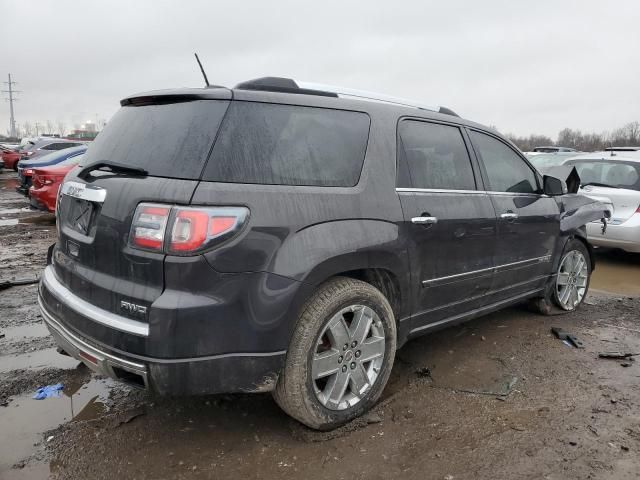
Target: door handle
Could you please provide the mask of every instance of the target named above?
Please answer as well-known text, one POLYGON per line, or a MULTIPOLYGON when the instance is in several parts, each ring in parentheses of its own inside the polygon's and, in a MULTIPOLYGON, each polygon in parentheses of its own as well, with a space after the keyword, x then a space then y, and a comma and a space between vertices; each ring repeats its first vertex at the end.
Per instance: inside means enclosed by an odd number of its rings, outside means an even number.
POLYGON ((438 220, 437 217, 429 216, 421 216, 417 217, 413 217, 410 221, 414 224, 423 225, 431 225, 436 224, 438 220))
POLYGON ((512 221, 518 218, 518 214, 512 212, 508 212, 500 215, 500 218, 504 219, 508 221, 512 221))

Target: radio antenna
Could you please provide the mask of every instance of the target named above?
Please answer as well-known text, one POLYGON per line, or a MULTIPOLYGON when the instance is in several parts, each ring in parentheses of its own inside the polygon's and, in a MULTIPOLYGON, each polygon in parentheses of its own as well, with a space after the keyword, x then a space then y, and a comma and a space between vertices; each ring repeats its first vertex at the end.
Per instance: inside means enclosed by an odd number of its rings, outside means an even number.
POLYGON ((198 56, 197 53, 194 53, 195 57, 200 69, 205 81, 206 87, 209 87, 210 85, 206 74, 201 62, 200 61, 198 56))

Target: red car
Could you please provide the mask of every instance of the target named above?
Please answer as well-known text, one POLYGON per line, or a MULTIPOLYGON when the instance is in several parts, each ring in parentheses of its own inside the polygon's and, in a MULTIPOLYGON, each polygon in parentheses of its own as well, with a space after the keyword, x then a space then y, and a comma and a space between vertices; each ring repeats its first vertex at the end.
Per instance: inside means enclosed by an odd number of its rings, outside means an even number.
POLYGON ((17 164, 20 159, 22 154, 18 151, 10 149, 4 149, 3 147, 2 152, 2 159, 4 163, 4 168, 17 170, 17 164))
POLYGON ((29 194, 31 206, 33 208, 54 213, 56 206, 56 199, 59 188, 66 174, 76 166, 78 160, 72 158, 71 160, 77 160, 73 163, 62 162, 61 164, 33 169, 32 181, 32 185, 29 189, 29 194))

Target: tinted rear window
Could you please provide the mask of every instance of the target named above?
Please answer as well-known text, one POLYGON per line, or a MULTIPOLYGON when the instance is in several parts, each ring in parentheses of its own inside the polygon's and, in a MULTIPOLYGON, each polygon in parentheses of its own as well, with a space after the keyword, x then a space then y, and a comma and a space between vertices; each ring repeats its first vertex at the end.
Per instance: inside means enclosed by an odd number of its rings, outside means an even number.
POLYGON ((200 100, 194 101, 158 105, 130 106, 122 107, 112 118, 90 147, 83 160, 83 166, 107 160, 145 169, 153 176, 193 179, 199 178, 223 116, 228 105, 227 101, 200 100))
POLYGON ((221 182, 319 186, 354 186, 358 182, 364 159, 367 144, 370 121, 368 115, 357 112, 309 107, 236 101, 231 104, 202 179, 221 182))

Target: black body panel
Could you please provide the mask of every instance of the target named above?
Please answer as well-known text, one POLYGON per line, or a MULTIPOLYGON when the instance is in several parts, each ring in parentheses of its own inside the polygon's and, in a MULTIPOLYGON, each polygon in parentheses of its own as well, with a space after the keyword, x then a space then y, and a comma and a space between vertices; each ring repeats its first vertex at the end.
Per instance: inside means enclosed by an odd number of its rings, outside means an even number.
POLYGON ((202 179, 216 142, 218 125, 213 125, 205 138, 212 143, 198 177, 197 162, 190 158, 188 178, 156 176, 151 170, 159 165, 146 158, 149 175, 141 176, 93 171, 83 180, 72 174, 64 181, 102 189, 105 199, 84 205, 71 195, 62 202, 59 217, 59 241, 52 255, 51 272, 74 297, 101 310, 118 325, 131 321, 149 330, 139 335, 87 316, 53 294, 44 280, 39 296, 49 315, 88 344, 148 367, 149 386, 161 393, 172 394, 270 390, 274 385, 302 307, 320 284, 337 275, 368 279, 388 296, 398 323, 398 345, 402 345, 409 337, 494 310, 539 294, 554 270, 567 237, 584 237, 583 224, 606 215, 601 206, 569 196, 553 198, 540 194, 520 195, 489 191, 480 160, 471 147, 467 128, 484 129, 480 125, 446 114, 402 106, 315 95, 215 88, 174 90, 132 96, 122 101, 123 108, 140 108, 184 102, 260 102, 344 110, 366 114, 370 122, 362 170, 355 186, 312 186, 213 182, 202 179), (250 217, 235 236, 200 254, 180 256, 142 250, 129 246, 132 219, 137 206, 144 201, 170 206, 247 207, 250 217), (477 189, 465 191, 398 188, 396 183, 397 131, 400 120, 410 118, 456 126, 467 149, 477 189), (415 224, 413 217, 437 216, 438 223, 428 226, 415 224), (122 309, 123 301, 146 313, 139 315, 122 309), (519 213, 516 221, 500 219, 501 212, 519 213))

